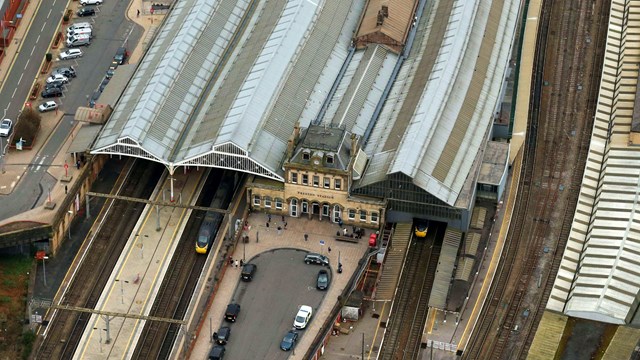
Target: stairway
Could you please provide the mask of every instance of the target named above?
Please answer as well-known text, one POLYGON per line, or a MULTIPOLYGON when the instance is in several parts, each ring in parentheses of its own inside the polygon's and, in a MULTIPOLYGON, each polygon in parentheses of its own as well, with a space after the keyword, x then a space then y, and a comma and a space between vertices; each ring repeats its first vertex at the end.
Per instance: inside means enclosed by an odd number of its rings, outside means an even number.
POLYGON ((407 248, 411 237, 412 224, 408 223, 398 223, 395 228, 394 232, 391 239, 391 245, 387 250, 385 260, 382 269, 382 273, 376 291, 376 300, 386 300, 391 301, 393 298, 406 253, 407 248))

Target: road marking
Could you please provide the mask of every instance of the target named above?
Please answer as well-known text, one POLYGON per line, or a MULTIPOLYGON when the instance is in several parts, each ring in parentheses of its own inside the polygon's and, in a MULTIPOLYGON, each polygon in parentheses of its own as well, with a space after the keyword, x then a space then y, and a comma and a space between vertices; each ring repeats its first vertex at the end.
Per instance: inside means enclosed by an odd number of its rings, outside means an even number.
POLYGON ((39 34, 36 40, 36 44, 37 44, 40 38, 40 34, 39 34))
POLYGON ((43 31, 45 26, 46 26, 46 20, 43 24, 42 28, 41 29, 41 33, 43 31))
POLYGON ((46 158, 47 157, 43 157, 38 164, 38 165, 35 170, 36 172, 39 171, 42 165, 46 158))
MULTIPOLYGON (((35 51, 35 45, 32 49, 31 54, 30 52, 30 56, 32 56, 34 51, 35 51)), ((26 70, 26 65, 25 68, 26 70)))
POLYGON ((47 16, 47 20, 50 16, 52 11, 52 9, 50 9, 47 16))
POLYGON ((21 73, 20 77, 17 83, 19 85, 20 84, 23 77, 24 73, 21 73))
POLYGON ((14 89, 11 99, 12 97, 12 100, 15 96, 17 88, 14 89))
MULTIPOLYGON (((25 68, 25 71, 30 61, 30 59, 29 58, 25 64, 24 70, 25 68)), ((33 54, 33 51, 32 52, 33 54)))

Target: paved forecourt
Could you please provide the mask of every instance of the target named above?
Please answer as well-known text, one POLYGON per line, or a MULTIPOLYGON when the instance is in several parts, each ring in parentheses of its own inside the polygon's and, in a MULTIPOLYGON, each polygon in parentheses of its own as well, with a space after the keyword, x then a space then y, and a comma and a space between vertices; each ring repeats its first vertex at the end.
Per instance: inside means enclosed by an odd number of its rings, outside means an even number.
MULTIPOLYGON (((307 304, 314 307, 314 315, 306 330, 302 330, 295 352, 284 353, 284 358, 297 359, 302 359, 326 320, 340 295, 358 266, 358 262, 367 251, 370 231, 357 243, 340 242, 335 240, 336 233, 339 229, 338 225, 325 220, 285 217, 287 224, 286 231, 281 216, 272 216, 269 227, 265 226, 269 218, 263 213, 253 213, 248 216, 249 229, 247 233, 250 241, 246 244, 239 242, 232 257, 237 260, 244 258, 250 260, 259 254, 268 259, 267 251, 285 248, 296 249, 328 255, 330 259, 331 283, 317 309, 313 304, 307 304), (343 274, 337 274, 338 256, 343 266, 343 274), (319 245, 322 239, 325 245, 319 245), (308 240, 304 241, 306 233, 308 240)), ((206 320, 199 333, 190 355, 190 359, 206 359, 212 346, 209 325, 214 332, 224 323, 223 318, 226 307, 234 298, 240 274, 240 268, 231 267, 226 270, 210 307, 204 316, 206 320)), ((268 334, 264 334, 264 341, 273 341, 273 345, 278 352, 280 341, 286 332, 282 329, 293 325, 293 319, 297 310, 297 304, 276 324, 258 324, 243 307, 237 324, 232 324, 232 333, 225 358, 246 360, 248 353, 235 353, 239 351, 233 343, 240 337, 234 327, 241 324, 270 330, 268 334)), ((273 261, 285 261, 285 265, 274 263, 275 267, 295 272, 298 267, 289 266, 294 261, 315 274, 323 267, 303 264, 304 252, 300 252, 294 259, 273 258, 273 261)), ((315 287, 307 288, 315 283, 306 273, 299 273, 299 284, 309 293, 300 298, 306 301, 304 296, 311 295, 317 291, 315 287)), ((259 267, 255 281, 246 285, 260 287, 260 283, 277 284, 277 279, 268 279, 259 267)), ((269 305, 262 311, 270 311, 277 305, 269 305)), ((262 338, 253 341, 262 342, 262 338)))
MULTIPOLYGON (((190 210, 177 207, 160 207, 159 230, 155 207, 147 206, 132 233, 95 308, 104 311, 137 315, 148 315, 162 281, 187 221, 190 210)), ((83 335, 80 345, 76 351, 73 359, 121 359, 130 358, 136 346, 135 340, 144 327, 145 321, 116 317, 109 319, 109 340, 107 337, 105 320, 102 316, 92 315, 83 335)), ((183 203, 194 205, 204 183, 204 171, 173 175, 174 190, 176 202, 181 198, 183 203)), ((170 179, 166 177, 159 188, 155 189, 152 199, 159 201, 169 199, 170 179)))

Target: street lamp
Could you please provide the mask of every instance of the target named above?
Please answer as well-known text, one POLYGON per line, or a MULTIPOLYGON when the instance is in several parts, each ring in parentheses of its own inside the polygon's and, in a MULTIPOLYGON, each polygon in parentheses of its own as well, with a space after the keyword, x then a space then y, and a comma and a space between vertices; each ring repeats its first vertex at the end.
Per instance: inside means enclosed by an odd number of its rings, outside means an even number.
POLYGON ((68 214, 70 214, 70 219, 68 225, 68 236, 70 240, 71 238, 71 223, 73 215, 73 211, 72 210, 68 210, 68 214))

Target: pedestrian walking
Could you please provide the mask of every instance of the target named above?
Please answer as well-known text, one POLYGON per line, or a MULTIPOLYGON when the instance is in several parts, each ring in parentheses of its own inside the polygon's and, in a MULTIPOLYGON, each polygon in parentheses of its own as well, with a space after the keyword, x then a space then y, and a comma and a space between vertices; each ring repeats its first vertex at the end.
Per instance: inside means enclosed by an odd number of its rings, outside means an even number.
POLYGON ((69 193, 68 192, 68 188, 66 184, 64 187, 65 194, 69 193))
POLYGON ((242 259, 240 259, 240 266, 241 268, 244 264, 244 260, 242 259))
POLYGON ((228 263, 230 266, 233 265, 233 261, 234 262, 232 257, 230 256, 229 255, 228 262, 228 263))
POLYGON ((267 229, 268 227, 269 229, 270 224, 268 221, 266 224, 267 229))
POLYGON ((285 217, 286 216, 282 215, 282 221, 285 222, 285 217))
POLYGON ((77 160, 76 162, 76 166, 78 170, 80 169, 81 165, 80 160, 77 160))
POLYGON ((283 224, 284 226, 285 231, 287 228, 287 222, 283 222, 285 223, 283 224))
POLYGON ((140 10, 138 8, 137 12, 137 16, 138 18, 140 14, 140 10))
POLYGON ((236 259, 234 263, 235 263, 235 267, 238 268, 239 266, 239 261, 236 259))
POLYGON ((268 222, 272 221, 271 220, 271 214, 268 214, 268 222))
POLYGON ((304 236, 305 241, 308 241, 308 234, 305 233, 304 236))
POLYGON ((331 252, 331 248, 329 245, 328 250, 329 254, 331 252))

